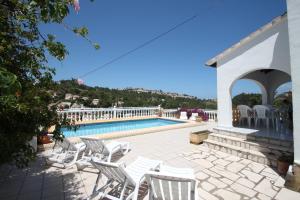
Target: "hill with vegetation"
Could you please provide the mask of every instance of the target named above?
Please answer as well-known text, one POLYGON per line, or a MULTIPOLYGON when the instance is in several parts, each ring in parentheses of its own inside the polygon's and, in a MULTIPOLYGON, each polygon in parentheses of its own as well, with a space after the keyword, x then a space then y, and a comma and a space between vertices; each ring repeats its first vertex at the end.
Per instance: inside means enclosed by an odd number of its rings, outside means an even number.
POLYGON ((56 104, 64 102, 70 102, 71 106, 75 104, 78 105, 82 105, 86 107, 109 107, 116 106, 129 107, 156 106, 160 105, 164 108, 176 108, 180 107, 185 108, 195 108, 212 109, 216 109, 217 105, 215 100, 207 99, 199 99, 195 97, 184 94, 180 95, 176 93, 164 92, 160 90, 146 90, 141 88, 137 89, 130 88, 122 89, 113 89, 101 87, 93 87, 82 84, 78 84, 76 80, 63 80, 56 83, 56 91, 53 92, 54 101, 56 104))

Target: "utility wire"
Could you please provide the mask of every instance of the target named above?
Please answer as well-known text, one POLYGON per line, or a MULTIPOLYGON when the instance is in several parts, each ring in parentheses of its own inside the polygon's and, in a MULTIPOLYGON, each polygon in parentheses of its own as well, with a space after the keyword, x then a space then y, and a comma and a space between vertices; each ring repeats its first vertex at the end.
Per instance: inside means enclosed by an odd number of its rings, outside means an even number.
POLYGON ((109 66, 111 64, 127 56, 144 47, 148 45, 162 37, 173 31, 191 21, 195 19, 198 15, 194 15, 190 17, 179 23, 168 30, 147 41, 128 51, 114 58, 100 66, 95 68, 92 70, 87 72, 79 77, 79 78, 83 78, 91 74, 104 68, 109 66))

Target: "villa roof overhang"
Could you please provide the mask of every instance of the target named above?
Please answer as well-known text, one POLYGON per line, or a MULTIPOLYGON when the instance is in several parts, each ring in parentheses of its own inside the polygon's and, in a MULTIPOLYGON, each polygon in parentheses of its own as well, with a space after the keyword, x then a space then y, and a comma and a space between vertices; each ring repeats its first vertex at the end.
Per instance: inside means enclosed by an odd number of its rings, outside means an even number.
POLYGON ((287 14, 286 12, 280 16, 277 17, 270 22, 260 28, 246 37, 241 40, 229 48, 225 50, 221 53, 207 61, 205 64, 206 66, 213 67, 218 67, 218 62, 223 59, 225 58, 235 51, 241 47, 254 39, 260 35, 268 30, 272 29, 275 26, 283 21, 287 18, 287 14))

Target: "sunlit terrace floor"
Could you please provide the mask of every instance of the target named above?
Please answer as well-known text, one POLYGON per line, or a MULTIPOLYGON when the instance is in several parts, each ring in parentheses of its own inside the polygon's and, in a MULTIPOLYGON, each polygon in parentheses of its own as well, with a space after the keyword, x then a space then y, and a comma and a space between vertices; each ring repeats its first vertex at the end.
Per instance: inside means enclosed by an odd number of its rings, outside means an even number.
MULTIPOLYGON (((250 126, 252 127, 237 125, 239 126, 237 126, 233 128, 238 128, 253 129, 253 133, 251 133, 252 135, 264 137, 276 139, 282 140, 293 141, 293 133, 291 129, 282 127, 277 128, 269 127, 271 128, 261 127, 263 126, 258 127, 250 126)), ((244 133, 242 130, 241 133, 244 133)), ((249 132, 246 133, 249 134, 249 132)))
MULTIPOLYGON (((165 131, 136 136, 128 137, 119 140, 131 142, 131 151, 119 160, 128 164, 137 158, 137 156, 144 156, 149 158, 162 160, 166 164, 177 167, 189 167, 194 169, 197 178, 199 182, 198 188, 200 199, 212 200, 223 199, 233 200, 238 199, 244 200, 249 199, 300 199, 300 193, 296 193, 286 189, 283 187, 284 179, 273 169, 267 166, 217 151, 208 149, 203 145, 198 146, 190 144, 188 139, 190 131, 212 128, 212 124, 195 127, 165 131)), ((91 194, 97 175, 95 169, 88 169, 84 171, 78 172, 75 166, 68 169, 62 169, 58 166, 46 167, 42 152, 37 160, 28 168, 23 170, 19 170, 9 166, 2 166, 0 169, 0 199, 85 199, 91 194)), ((147 196, 141 190, 142 197, 147 200, 147 196)))

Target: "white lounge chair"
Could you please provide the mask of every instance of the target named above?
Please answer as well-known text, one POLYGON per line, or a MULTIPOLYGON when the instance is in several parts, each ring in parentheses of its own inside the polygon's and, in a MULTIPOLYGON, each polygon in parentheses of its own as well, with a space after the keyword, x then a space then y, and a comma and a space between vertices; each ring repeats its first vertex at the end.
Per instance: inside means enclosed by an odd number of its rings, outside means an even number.
POLYGON ((189 119, 187 117, 187 112, 180 112, 180 119, 185 120, 189 119))
POLYGON ((198 113, 192 113, 190 118, 188 119, 191 120, 195 121, 196 119, 197 116, 198 118, 198 113))
POLYGON ((124 142, 114 141, 106 142, 102 139, 92 138, 82 137, 80 138, 87 147, 87 150, 89 150, 89 154, 88 155, 84 155, 81 159, 76 162, 76 165, 78 170, 82 170, 86 167, 91 166, 90 162, 92 157, 96 157, 104 161, 111 162, 111 158, 114 153, 120 152, 124 155, 129 151, 130 147, 129 142, 124 142))
POLYGON ((159 172, 149 172, 145 175, 148 186, 149 194, 149 200, 165 199, 166 200, 198 200, 197 186, 197 182, 195 178, 193 169, 185 168, 178 168, 162 165, 161 164, 159 172))
POLYGON ((64 168, 67 168, 73 165, 82 155, 86 147, 87 146, 83 143, 72 144, 67 138, 64 138, 63 141, 56 140, 52 153, 50 155, 46 156, 46 163, 49 164, 57 163, 62 164, 64 168))
POLYGON ((97 178, 95 186, 91 198, 98 197, 101 199, 104 198, 123 200, 126 189, 133 188, 133 190, 129 190, 126 199, 130 199, 137 200, 139 187, 145 180, 145 174, 150 170, 154 170, 159 168, 161 161, 154 160, 142 157, 138 157, 136 160, 126 167, 124 163, 114 163, 104 162, 96 158, 92 158, 92 164, 99 170, 99 174, 97 178), (119 197, 115 197, 104 191, 109 187, 113 187, 113 183, 117 183, 117 187, 121 186, 121 189, 119 197), (108 180, 104 186, 97 190, 99 180, 101 179, 102 174, 106 176, 108 180))
POLYGON ((238 109, 240 113, 239 122, 240 126, 242 123, 242 121, 246 119, 248 124, 248 127, 252 126, 251 125, 251 117, 250 112, 251 114, 252 110, 249 106, 245 105, 238 105, 237 108, 238 109))

